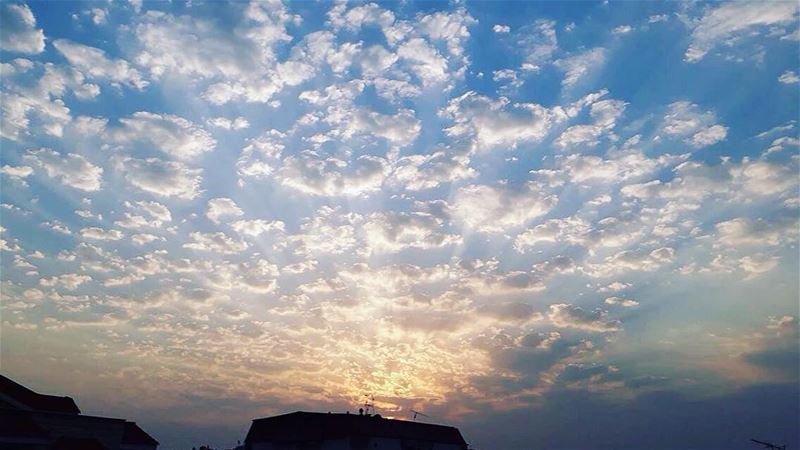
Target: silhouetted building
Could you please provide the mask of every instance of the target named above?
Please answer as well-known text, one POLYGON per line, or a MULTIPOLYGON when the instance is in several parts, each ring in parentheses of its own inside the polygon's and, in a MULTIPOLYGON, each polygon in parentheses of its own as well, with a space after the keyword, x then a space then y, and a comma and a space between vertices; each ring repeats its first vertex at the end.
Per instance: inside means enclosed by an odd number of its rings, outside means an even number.
POLYGON ((159 443, 134 423, 119 419, 81 415, 79 409, 72 398, 41 394, 33 391, 0 374, 0 450, 74 450, 155 450, 159 443))
POLYGON ((337 414, 327 413, 296 412, 282 415, 254 420, 246 437, 245 446, 246 450, 467 450, 467 445, 458 429, 453 427, 401 420, 385 419, 378 415, 337 414))

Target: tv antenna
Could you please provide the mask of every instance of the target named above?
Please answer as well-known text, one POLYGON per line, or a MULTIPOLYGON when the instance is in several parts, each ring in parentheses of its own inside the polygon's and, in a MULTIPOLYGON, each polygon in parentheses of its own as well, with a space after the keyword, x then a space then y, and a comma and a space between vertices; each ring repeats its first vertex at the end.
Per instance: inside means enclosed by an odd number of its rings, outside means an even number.
POLYGON ((755 439, 751 439, 752 442, 762 445, 764 448, 772 450, 786 450, 786 445, 780 446, 769 442, 761 441, 755 439))
POLYGON ((365 415, 370 416, 370 410, 372 414, 375 414, 375 412, 374 395, 368 394, 363 395, 366 397, 364 405, 364 411, 365 415))
POLYGON ((410 412, 413 413, 412 420, 413 421, 415 421, 418 415, 419 416, 428 418, 431 417, 421 412, 411 409, 410 412))

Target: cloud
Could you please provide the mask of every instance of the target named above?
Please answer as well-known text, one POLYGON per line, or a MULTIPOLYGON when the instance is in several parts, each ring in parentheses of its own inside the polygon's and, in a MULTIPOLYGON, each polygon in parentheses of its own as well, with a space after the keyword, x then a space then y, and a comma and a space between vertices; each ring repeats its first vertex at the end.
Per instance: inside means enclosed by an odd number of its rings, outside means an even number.
POLYGON ((396 114, 390 115, 358 108, 349 112, 343 117, 334 119, 330 118, 326 119, 335 125, 342 126, 336 131, 348 138, 354 135, 364 134, 370 137, 379 137, 385 139, 393 145, 404 147, 412 144, 419 134, 421 127, 420 122, 415 116, 414 111, 407 109, 400 109, 396 114))
POLYGON ((598 156, 587 156, 576 154, 570 155, 562 159, 559 165, 573 183, 608 185, 610 179, 613 183, 620 183, 634 179, 640 179, 652 174, 656 171, 673 163, 678 160, 683 159, 683 156, 674 156, 666 154, 656 158, 649 158, 637 150, 612 152, 608 160, 598 156))
POLYGON ((73 42, 65 39, 58 39, 53 42, 53 46, 62 54, 73 67, 94 79, 101 80, 107 80, 113 84, 123 84, 141 90, 149 85, 139 72, 126 61, 122 59, 111 59, 107 57, 105 51, 73 42))
POLYGON ((431 249, 461 243, 461 237, 457 235, 448 233, 444 229, 445 220, 432 214, 421 212, 412 213, 376 213, 369 216, 361 227, 365 235, 367 245, 374 253, 394 253, 408 248, 425 249, 431 249))
POLYGON ((223 254, 234 254, 239 253, 247 249, 248 245, 243 241, 237 241, 222 232, 209 233, 195 232, 190 232, 191 241, 184 244, 183 247, 195 250, 213 252, 223 254))
POLYGON ((794 71, 788 70, 779 75, 778 81, 784 84, 795 84, 800 83, 800 77, 794 71))
POLYGON ((552 55, 558 50, 558 43, 555 28, 557 22, 549 20, 539 19, 532 24, 524 26, 519 30, 517 42, 518 49, 522 52, 524 61, 531 66, 531 70, 539 70, 540 66, 551 62, 552 55))
POLYGON ((315 71, 315 67, 302 61, 290 60, 279 62, 274 47, 293 38, 286 33, 286 25, 295 19, 281 2, 267 3, 252 2, 243 8, 239 23, 232 29, 209 20, 187 16, 176 16, 157 11, 148 11, 137 18, 138 22, 133 29, 139 49, 135 57, 136 64, 147 68, 152 78, 159 79, 163 77, 185 77, 189 79, 215 81, 206 90, 202 97, 214 104, 221 104, 237 100, 252 102, 267 102, 286 86, 296 85, 309 78, 315 71))
POLYGON ((243 212, 231 198, 213 198, 208 201, 206 215, 210 220, 216 224, 219 224, 221 217, 237 217, 243 215, 243 212))
POLYGON ((405 63, 409 65, 411 70, 421 82, 424 86, 428 86, 448 81, 450 77, 447 60, 440 54, 436 48, 432 46, 425 40, 421 38, 414 38, 402 44, 397 50, 397 54, 405 63))
POLYGON ((451 11, 438 11, 434 13, 423 16, 419 21, 417 28, 420 34, 426 35, 433 41, 444 41, 450 54, 456 56, 461 56, 464 50, 463 47, 464 42, 470 37, 468 27, 479 22, 471 16, 463 6, 451 11))
POLYGON ((405 156, 399 159, 394 163, 390 183, 398 187, 412 191, 417 191, 435 188, 443 184, 476 177, 479 173, 469 166, 470 160, 469 156, 449 148, 438 148, 430 153, 405 156))
POLYGON ((341 208, 321 207, 314 217, 306 218, 300 226, 300 233, 294 234, 287 237, 286 242, 295 254, 309 256, 321 254, 342 254, 353 248, 357 243, 353 223, 360 218, 341 213, 341 208))
POLYGON ((754 221, 741 217, 717 223, 716 226, 718 242, 725 246, 736 248, 748 246, 762 247, 770 247, 779 245, 792 236, 793 224, 786 224, 784 227, 774 223, 766 223, 763 221, 754 221))
POLYGON ((191 169, 179 162, 170 162, 155 158, 138 159, 130 157, 111 158, 116 171, 122 174, 125 179, 132 185, 137 188, 162 197, 175 197, 188 200, 196 198, 200 193, 200 188, 202 169, 191 169))
POLYGON ((3 14, 0 14, 0 26, 4 31, 0 37, 0 48, 6 51, 23 53, 36 54, 43 52, 45 48, 45 37, 42 29, 36 29, 36 20, 30 8, 25 4, 18 4, 6 3, 2 6, 3 14))
POLYGON ((165 241, 166 239, 162 237, 147 233, 138 233, 140 234, 135 234, 131 236, 131 240, 135 245, 142 246, 152 242, 159 241, 165 241))
POLYGON ((557 327, 562 328, 573 328, 584 331, 605 333, 617 331, 621 329, 621 323, 616 320, 608 319, 606 311, 598 309, 591 311, 585 310, 581 307, 563 303, 550 305, 547 315, 548 319, 557 327))
POLYGON ((624 250, 605 258, 603 262, 596 264, 588 264, 583 268, 587 275, 597 278, 604 278, 630 271, 637 271, 652 272, 658 269, 664 265, 669 264, 676 259, 676 253, 674 248, 668 247, 660 247, 650 251, 644 248, 640 248, 633 250, 624 250))
POLYGON ((107 23, 108 13, 107 9, 96 8, 92 8, 87 12, 91 15, 92 21, 95 25, 102 25, 107 23))
POLYGON ((512 30, 511 29, 508 25, 499 24, 495 24, 492 29, 496 33, 501 34, 508 33, 512 30))
MULTIPOLYGON (((254 42, 241 34, 249 34, 255 38, 256 30, 244 29, 239 33, 228 33, 215 27, 210 21, 184 16, 175 16, 157 11, 148 11, 139 17, 139 22, 133 30, 141 49, 134 59, 138 65, 146 67, 154 79, 167 75, 182 75, 191 77, 210 78, 219 75, 233 77, 241 75, 249 69, 256 69, 255 58, 258 52, 254 42), (237 45, 242 51, 235 52, 237 45)), ((273 39, 277 41, 288 39, 286 35, 279 32, 275 34, 264 34, 262 43, 266 44, 273 39)), ((268 52, 263 55, 275 59, 268 52)))
POLYGON ((712 145, 725 139, 727 135, 728 128, 720 125, 712 125, 695 133, 689 140, 689 141, 693 147, 700 148, 712 145))
POLYGON ((71 125, 74 130, 81 135, 90 136, 101 134, 106 128, 108 121, 106 118, 83 116, 78 116, 72 121, 71 125))
POLYGON ((208 119, 207 122, 209 125, 227 130, 240 130, 244 129, 249 128, 250 124, 246 118, 239 116, 232 120, 225 117, 219 117, 208 119))
POLYGON ((734 38, 740 37, 749 33, 758 32, 758 29, 771 25, 780 25, 795 22, 798 9, 796 4, 789 2, 732 2, 706 8, 702 17, 694 24, 691 37, 691 41, 685 55, 685 61, 692 63, 699 61, 710 51, 716 47, 726 42, 732 42, 734 38))
POLYGON ((231 223, 231 228, 241 235, 244 235, 252 237, 257 237, 266 233, 277 232, 281 232, 285 231, 285 224, 281 221, 271 221, 260 219, 253 220, 241 220, 231 223))
POLYGON ((363 155, 348 163, 335 157, 324 158, 314 151, 303 151, 296 155, 286 157, 283 161, 283 166, 276 172, 276 177, 283 185, 305 193, 324 196, 359 195, 378 190, 383 183, 390 170, 388 163, 385 159, 377 156, 363 155))
POLYGON ((605 299, 603 303, 610 305, 618 305, 624 307, 634 307, 639 306, 639 302, 633 300, 620 297, 613 296, 605 299))
POLYGON ((600 100, 591 104, 590 114, 593 120, 593 124, 587 125, 574 125, 567 128, 559 137, 554 140, 554 145, 564 148, 578 146, 593 147, 599 144, 600 138, 605 134, 609 133, 614 127, 618 118, 623 114, 626 106, 625 102, 617 100, 600 100))
POLYGON ((633 29, 630 25, 621 25, 616 27, 612 30, 612 34, 619 35, 627 34, 634 30, 633 29))
POLYGON ((460 188, 454 195, 452 207, 452 213, 454 218, 468 227, 479 231, 491 233, 502 232, 507 229, 524 226, 531 220, 547 213, 555 206, 557 199, 555 195, 544 193, 540 186, 530 183, 522 186, 486 185, 470 185, 460 188))
POLYGON ((216 142, 206 130, 188 120, 174 115, 145 112, 136 112, 130 116, 119 119, 120 126, 108 130, 109 137, 114 141, 127 146, 135 142, 140 142, 159 150, 169 156, 182 160, 190 160, 214 149, 216 142))
POLYGON ((588 235, 591 230, 590 224, 582 219, 574 217, 569 218, 551 219, 526 230, 518 235, 514 241, 514 247, 518 252, 523 252, 541 242, 549 243, 578 244, 584 244, 588 235))
POLYGON ((29 177, 33 172, 33 168, 26 166, 15 166, 5 165, 0 168, 0 173, 1 173, 10 177, 19 179, 29 177))
POLYGON ((87 228, 84 228, 79 231, 82 237, 89 239, 105 241, 115 241, 120 239, 125 236, 123 233, 117 230, 107 230, 102 228, 96 227, 91 227, 87 228))
POLYGON ((228 290, 233 289, 242 290, 262 294, 273 292, 278 287, 277 278, 279 274, 277 266, 265 259, 255 259, 257 260, 244 262, 236 264, 223 264, 216 267, 213 273, 208 274, 207 283, 211 286, 220 289, 228 290))
POLYGON ((41 278, 39 281, 42 286, 52 287, 59 285, 68 290, 76 290, 81 285, 92 280, 91 276, 72 273, 70 274, 64 274, 47 278, 41 278))
POLYGON ((565 76, 561 83, 563 87, 570 87, 577 83, 588 74, 597 70, 606 62, 606 50, 603 48, 594 48, 581 53, 567 58, 556 60, 554 64, 563 71, 565 72, 565 76))
POLYGON ((755 255, 749 255, 742 257, 739 263, 739 268, 752 275, 759 275, 770 271, 777 267, 779 263, 779 257, 762 254, 757 254, 755 255))
POLYGON ((36 131, 52 136, 61 137, 65 126, 71 122, 70 109, 66 106, 63 97, 70 92, 81 100, 92 99, 100 93, 99 86, 86 82, 82 73, 72 68, 51 63, 34 63, 28 59, 18 58, 8 64, 4 64, 3 77, 4 100, 2 104, 2 126, 0 132, 2 136, 12 140, 29 137, 31 131, 36 131), (7 76, 9 67, 17 76, 7 76), (32 123, 39 128, 30 130, 32 123))
POLYGON ((696 148, 700 148, 714 144, 724 139, 727 135, 728 127, 713 123, 717 121, 716 115, 710 111, 703 112, 698 105, 684 100, 670 104, 662 125, 662 131, 669 136, 684 138, 685 142, 689 143, 696 148))
POLYGON ((116 221, 114 225, 129 229, 140 229, 144 227, 159 228, 172 220, 171 212, 166 206, 154 201, 138 201, 133 203, 126 201, 125 205, 128 211, 124 213, 124 219, 116 221))
POLYGON ((37 167, 43 169, 49 177, 58 179, 64 185, 77 189, 89 192, 97 191, 101 189, 103 169, 93 164, 81 155, 70 153, 64 156, 51 149, 42 148, 28 151, 24 158, 37 167))
POLYGON ((451 100, 439 114, 453 120, 456 125, 444 131, 453 137, 473 136, 478 150, 500 147, 514 148, 520 143, 538 141, 545 137, 553 123, 559 120, 554 113, 540 105, 529 103, 518 103, 512 104, 505 96, 495 100, 471 91, 451 100))

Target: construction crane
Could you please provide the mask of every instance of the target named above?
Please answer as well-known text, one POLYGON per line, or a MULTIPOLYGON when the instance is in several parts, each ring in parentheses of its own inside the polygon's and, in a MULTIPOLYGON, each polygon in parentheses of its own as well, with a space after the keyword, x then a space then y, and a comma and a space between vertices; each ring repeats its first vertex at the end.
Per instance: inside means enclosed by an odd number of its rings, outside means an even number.
POLYGON ((786 445, 781 446, 767 442, 761 441, 755 439, 751 439, 752 442, 762 445, 764 448, 772 450, 786 450, 786 445))
POLYGON ((421 412, 411 409, 410 412, 414 414, 413 415, 412 420, 416 420, 417 416, 420 416, 428 418, 431 417, 421 412))

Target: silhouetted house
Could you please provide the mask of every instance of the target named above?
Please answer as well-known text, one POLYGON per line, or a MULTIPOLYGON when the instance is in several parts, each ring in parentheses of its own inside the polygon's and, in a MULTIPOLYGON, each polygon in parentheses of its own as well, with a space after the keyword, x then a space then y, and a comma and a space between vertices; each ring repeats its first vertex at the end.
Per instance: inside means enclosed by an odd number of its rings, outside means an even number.
POLYGON ((134 423, 119 419, 82 415, 72 398, 40 394, 29 389, 0 374, 0 450, 74 450, 155 450, 159 443, 134 423))
POLYGON ((327 413, 296 412, 282 415, 254 420, 246 437, 245 446, 247 450, 417 450, 467 450, 467 445, 458 429, 454 427, 383 418, 378 415, 336 414, 327 413))

